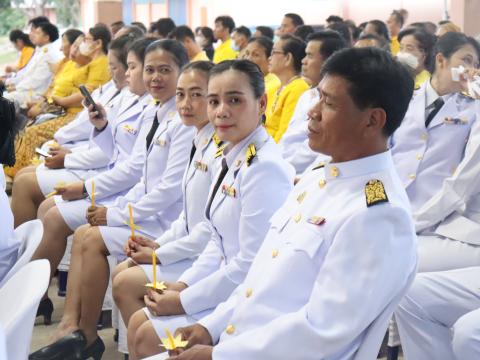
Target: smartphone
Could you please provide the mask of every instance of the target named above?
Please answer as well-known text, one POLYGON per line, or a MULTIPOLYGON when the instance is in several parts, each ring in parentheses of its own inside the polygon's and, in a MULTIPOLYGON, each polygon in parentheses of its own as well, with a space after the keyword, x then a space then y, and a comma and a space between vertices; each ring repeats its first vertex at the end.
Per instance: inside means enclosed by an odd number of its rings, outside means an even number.
POLYGON ((35 152, 40 155, 47 158, 50 157, 52 157, 52 155, 51 155, 47 152, 37 147, 36 149, 35 147, 35 152))
POLYGON ((96 117, 101 117, 101 115, 97 108, 95 103, 88 90, 84 85, 80 85, 79 87, 80 91, 84 97, 86 102, 87 106, 93 105, 93 109, 98 113, 98 116, 96 117))

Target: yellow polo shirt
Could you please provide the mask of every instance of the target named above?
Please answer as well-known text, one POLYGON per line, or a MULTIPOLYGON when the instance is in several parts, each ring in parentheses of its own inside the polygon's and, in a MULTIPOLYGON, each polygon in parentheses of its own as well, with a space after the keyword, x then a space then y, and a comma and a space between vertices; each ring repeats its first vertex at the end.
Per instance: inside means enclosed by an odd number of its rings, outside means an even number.
POLYGON ((423 83, 429 79, 430 79, 431 75, 429 71, 425 70, 424 70, 417 75, 416 76, 414 80, 415 80, 415 89, 418 89, 423 83))
POLYGON ((191 59, 191 62, 200 61, 210 61, 210 60, 206 54, 205 51, 201 51, 191 59))
POLYGON ((268 114, 271 112, 271 108, 273 104, 273 100, 277 91, 281 85, 280 81, 276 75, 272 73, 268 73, 264 78, 265 86, 265 92, 267 96, 267 104, 265 113, 268 114))
POLYGON ((398 40, 397 36, 392 36, 391 38, 391 42, 390 47, 392 55, 396 55, 400 50, 400 44, 398 40))
POLYGON ((302 78, 297 78, 289 83, 282 89, 278 89, 273 99, 273 103, 269 112, 266 113, 266 119, 265 126, 267 131, 274 139, 278 143, 287 129, 299 98, 309 87, 308 83, 302 78))
POLYGON ((238 53, 232 49, 231 45, 233 40, 230 37, 229 39, 221 44, 215 49, 213 58, 213 62, 216 64, 226 60, 233 60, 237 58, 238 53))

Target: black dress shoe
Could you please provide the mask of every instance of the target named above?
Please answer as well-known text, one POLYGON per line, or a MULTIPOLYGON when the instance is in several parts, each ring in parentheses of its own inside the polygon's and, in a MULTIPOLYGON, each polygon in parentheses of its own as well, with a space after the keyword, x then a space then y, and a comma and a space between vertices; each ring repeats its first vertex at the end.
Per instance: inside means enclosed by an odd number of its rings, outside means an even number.
POLYGON ((101 338, 97 337, 95 341, 83 351, 83 355, 82 359, 88 359, 92 358, 95 360, 100 360, 105 350, 105 346, 101 338))
POLYGON ((46 325, 50 325, 51 323, 51 318, 54 308, 53 310, 53 305, 52 301, 48 298, 46 298, 41 301, 38 307, 36 317, 41 316, 45 317, 44 318, 44 324, 46 325))
POLYGON ((58 340, 54 343, 44 347, 37 351, 29 355, 29 360, 74 360, 78 359, 79 360, 83 359, 83 352, 86 346, 86 338, 81 330, 78 330, 58 340))

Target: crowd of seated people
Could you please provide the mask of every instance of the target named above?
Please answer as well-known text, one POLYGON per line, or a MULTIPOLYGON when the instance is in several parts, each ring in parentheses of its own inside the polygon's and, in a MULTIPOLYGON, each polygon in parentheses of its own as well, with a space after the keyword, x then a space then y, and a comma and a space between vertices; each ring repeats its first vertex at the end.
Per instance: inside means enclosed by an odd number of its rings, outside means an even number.
MULTIPOLYGON (((50 340, 31 353, 29 359, 100 359, 106 347, 96 328, 106 294, 109 290, 125 324, 129 359, 136 360, 159 354, 159 359, 373 359, 384 356, 396 360, 401 349, 406 360, 480 358, 480 219, 478 215, 480 140, 480 43, 449 21, 409 23, 406 9, 393 10, 385 21, 374 19, 359 25, 332 14, 323 25, 305 23, 299 14, 286 13, 278 28, 238 26, 230 15, 217 16, 211 27, 191 28, 164 17, 146 27, 141 23, 98 24, 84 32, 71 28, 62 33, 45 16, 29 20, 30 33, 12 29, 10 40, 19 53, 18 62, 5 68, 0 110, 7 121, 0 122, 0 161, 3 167, 0 182, 0 217, 5 220, 0 235, 0 281, 15 262, 20 245, 13 229, 38 218, 43 224, 42 238, 30 260, 48 259, 53 277, 66 251, 69 255, 68 285, 62 317, 50 340), (94 105, 79 89, 83 85, 91 95, 94 105)), ((50 324, 53 306, 47 290, 36 313, 50 324)))

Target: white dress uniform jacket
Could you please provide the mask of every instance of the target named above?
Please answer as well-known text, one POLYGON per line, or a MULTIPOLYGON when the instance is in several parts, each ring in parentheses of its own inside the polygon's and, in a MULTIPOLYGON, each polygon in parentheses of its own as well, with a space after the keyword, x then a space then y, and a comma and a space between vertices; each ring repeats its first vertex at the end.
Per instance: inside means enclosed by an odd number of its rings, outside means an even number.
POLYGON ((308 134, 308 111, 319 102, 319 93, 317 88, 311 88, 301 95, 298 101, 293 115, 287 130, 278 144, 281 146, 283 156, 288 162, 294 166, 297 175, 302 174, 315 160, 319 154, 315 152, 309 147, 308 134))
POLYGON ((22 107, 26 102, 38 100, 47 89, 52 79, 53 75, 49 65, 56 63, 60 60, 58 57, 58 52, 53 48, 57 45, 50 43, 43 46, 38 49, 38 55, 33 59, 32 66, 24 74, 22 80, 17 83, 14 91, 5 95, 6 98, 17 101, 22 107))
POLYGON ((422 206, 439 191, 445 178, 451 176, 464 157, 465 149, 471 133, 471 127, 477 127, 474 101, 459 94, 451 94, 446 96, 444 105, 426 128, 425 123, 427 103, 428 90, 430 83, 426 82, 415 93, 411 101, 409 108, 401 125, 393 135, 391 140, 393 157, 397 170, 409 196, 413 211, 417 211, 422 206))
MULTIPOLYGON (((93 127, 90 122, 87 109, 85 109, 76 115, 75 119, 66 125, 62 127, 54 134, 54 138, 57 143, 62 146, 71 147, 82 144, 87 144, 93 127)), ((110 81, 94 90, 91 95, 94 101, 104 105, 106 105, 114 99, 112 99, 118 91, 113 80, 110 81)))
POLYGON ((209 123, 199 131, 194 140, 196 150, 184 174, 182 183, 183 201, 183 210, 178 219, 173 222, 169 230, 156 240, 161 245, 156 251, 157 256, 162 266, 169 265, 178 261, 188 259, 192 260, 198 256, 204 249, 210 237, 210 228, 206 222, 205 213, 205 207, 207 202, 209 191, 213 176, 212 169, 215 154, 221 144, 220 140, 216 137, 213 126, 209 123))
POLYGON ((470 267, 462 269, 418 274, 410 290, 400 303, 395 313, 400 333, 403 351, 406 359, 421 360, 471 360, 480 359, 480 267, 470 267))
MULTIPOLYGON (((290 165, 283 160, 274 141, 267 133, 263 127, 259 127, 249 136, 217 159, 217 163, 226 161, 229 169, 211 203, 210 214, 206 214, 210 219, 211 233, 209 243, 192 267, 179 277, 179 281, 186 283, 188 287, 180 293, 181 302, 187 314, 197 319, 213 309, 220 303, 228 298, 231 293, 244 279, 268 229, 268 220, 283 203, 293 186, 294 171, 290 165), (251 144, 255 145, 256 153, 254 157, 247 155, 251 144)), ((208 197, 210 199, 214 185, 217 181, 218 171, 208 197)))
POLYGON ((117 97, 106 105, 106 109, 107 117, 113 125, 113 135, 116 146, 116 150, 113 157, 108 156, 98 147, 93 139, 90 140, 88 145, 81 145, 71 148, 71 152, 65 156, 64 165, 64 169, 54 170, 50 170, 41 165, 37 169, 37 179, 43 193, 46 194, 52 192, 56 182, 61 181, 70 182, 87 179, 101 172, 113 167, 116 161, 128 158, 136 140, 139 129, 138 124, 139 120, 139 116, 147 105, 151 97, 146 94, 140 97, 130 92, 126 86, 117 97))
POLYGON ((5 191, 5 183, 4 172, 0 170, 0 217, 2 224, 0 227, 0 282, 8 272, 17 260, 18 247, 20 246, 20 241, 15 237, 13 224, 14 224, 13 215, 10 208, 10 203, 5 191))
POLYGON ((271 219, 268 234, 245 280, 225 303, 220 304, 214 312, 199 322, 208 329, 215 345, 213 359, 243 360, 298 359, 360 360, 375 359, 386 329, 389 317, 413 279, 416 267, 416 239, 407 197, 395 170, 389 151, 380 154, 343 163, 328 163, 304 175, 284 204, 271 219))

